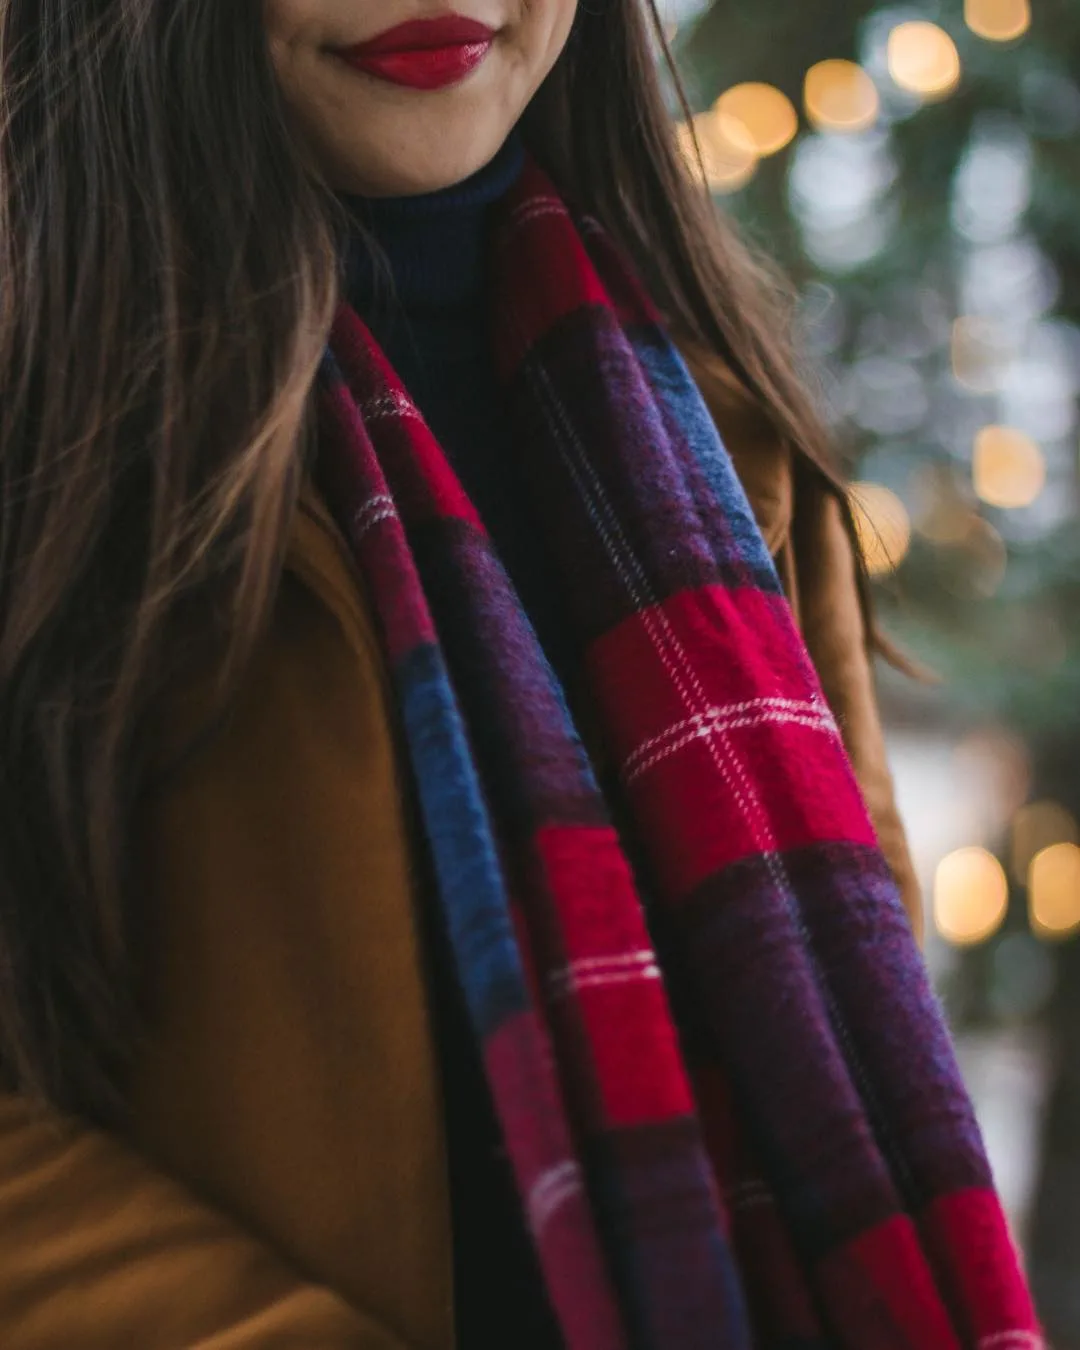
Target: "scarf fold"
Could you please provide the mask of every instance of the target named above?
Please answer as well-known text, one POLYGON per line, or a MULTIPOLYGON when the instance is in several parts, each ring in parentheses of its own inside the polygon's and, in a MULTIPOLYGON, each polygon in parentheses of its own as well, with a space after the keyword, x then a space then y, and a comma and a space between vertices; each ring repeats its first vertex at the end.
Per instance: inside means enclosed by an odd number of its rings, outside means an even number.
POLYGON ((540 170, 530 162, 503 207, 493 255, 493 339, 518 456, 556 559, 605 753, 617 763, 637 867, 631 867, 564 697, 477 515, 416 408, 357 315, 341 307, 320 377, 320 477, 371 593, 457 969, 551 1302, 571 1350, 1039 1350, 1043 1343, 944 1025, 827 705, 729 457, 686 369, 640 289, 594 222, 576 222, 540 170))

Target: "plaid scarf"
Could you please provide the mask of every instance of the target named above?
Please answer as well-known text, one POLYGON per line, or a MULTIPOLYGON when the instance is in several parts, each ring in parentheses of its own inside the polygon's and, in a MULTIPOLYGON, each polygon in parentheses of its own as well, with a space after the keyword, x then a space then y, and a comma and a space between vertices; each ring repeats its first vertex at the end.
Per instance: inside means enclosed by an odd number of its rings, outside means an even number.
POLYGON ((322 480, 372 596, 452 950, 552 1306, 571 1350, 742 1350, 751 1346, 814 1350, 1035 1350, 1043 1344, 952 1049, 833 720, 784 600, 771 560, 708 412, 655 313, 593 221, 576 223, 541 171, 530 163, 505 204, 494 248, 495 348, 518 455, 555 556, 605 751, 616 762, 638 866, 632 868, 559 686, 479 519, 428 428, 360 319, 342 307, 319 381, 322 480))

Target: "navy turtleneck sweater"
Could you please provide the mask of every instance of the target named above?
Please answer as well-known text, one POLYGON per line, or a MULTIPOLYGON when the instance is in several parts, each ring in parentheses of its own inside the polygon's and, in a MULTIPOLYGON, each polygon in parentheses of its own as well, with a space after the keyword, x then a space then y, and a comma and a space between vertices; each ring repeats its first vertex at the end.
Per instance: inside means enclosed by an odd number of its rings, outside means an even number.
MULTIPOLYGON (((378 246, 383 258, 373 258, 359 230, 350 247, 346 273, 346 296, 373 332, 443 449, 486 526, 553 665, 563 674, 571 667, 572 647, 561 613, 550 561, 530 511, 528 495, 519 479, 491 351, 487 289, 488 243, 492 212, 518 178, 524 151, 515 136, 485 169, 458 186, 425 196, 395 199, 350 199, 346 205, 378 246)), ((547 1299, 510 1170, 442 922, 433 905, 428 914, 430 984, 443 1079, 454 1232, 456 1319, 460 1350, 512 1347, 516 1350, 553 1350, 562 1344, 547 1299)))
POLYGON ((565 680, 575 661, 551 558, 532 513, 529 496, 518 471, 492 355, 487 277, 492 212, 518 179, 525 153, 516 134, 487 167, 461 184, 432 194, 407 198, 350 200, 354 217, 373 235, 383 256, 377 259, 354 239, 346 275, 347 298, 369 326, 442 447, 491 536, 551 663, 565 680))

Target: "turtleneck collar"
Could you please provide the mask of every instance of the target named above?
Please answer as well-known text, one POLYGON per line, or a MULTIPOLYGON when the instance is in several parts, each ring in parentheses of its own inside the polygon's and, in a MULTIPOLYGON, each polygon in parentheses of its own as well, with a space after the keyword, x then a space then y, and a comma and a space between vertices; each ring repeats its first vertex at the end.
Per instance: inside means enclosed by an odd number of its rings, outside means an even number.
POLYGON ((345 203, 354 219, 375 238, 383 259, 374 258, 358 233, 350 241, 346 265, 347 296, 355 308, 366 317, 388 305, 412 316, 461 308, 479 300, 483 294, 489 209, 505 196, 520 175, 525 149, 516 131, 490 163, 464 182, 430 194, 396 198, 344 198, 345 203))

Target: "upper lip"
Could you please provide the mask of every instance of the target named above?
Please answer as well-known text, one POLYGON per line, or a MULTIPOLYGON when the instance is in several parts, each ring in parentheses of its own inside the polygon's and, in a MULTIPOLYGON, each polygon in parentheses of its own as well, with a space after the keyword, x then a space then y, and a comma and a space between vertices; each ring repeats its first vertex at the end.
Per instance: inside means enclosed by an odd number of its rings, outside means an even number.
POLYGON ((490 42, 495 32, 485 24, 453 14, 425 19, 413 20, 384 31, 373 38, 346 49, 344 54, 351 57, 365 57, 397 52, 428 50, 490 42))

